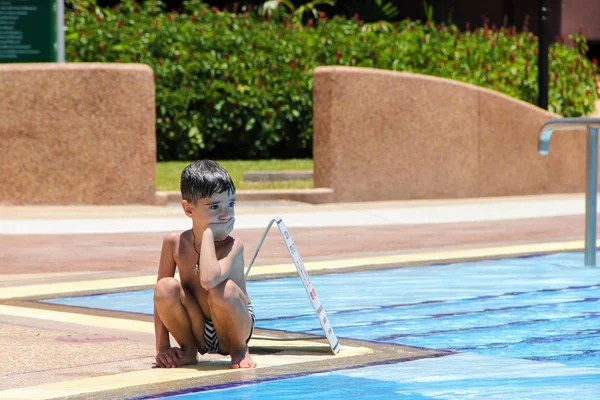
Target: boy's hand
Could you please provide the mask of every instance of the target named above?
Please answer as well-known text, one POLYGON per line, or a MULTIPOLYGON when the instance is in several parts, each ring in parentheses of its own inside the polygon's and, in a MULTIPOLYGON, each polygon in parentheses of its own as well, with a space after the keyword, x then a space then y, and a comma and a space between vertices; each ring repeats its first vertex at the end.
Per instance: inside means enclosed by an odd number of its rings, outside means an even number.
POLYGON ((227 223, 216 223, 210 224, 207 230, 210 230, 212 233, 215 241, 221 241, 226 239, 233 230, 235 219, 233 216, 227 223))
POLYGON ((178 366, 178 359, 182 357, 183 352, 180 348, 174 347, 169 347, 169 348, 158 350, 156 357, 156 366, 163 368, 174 368, 178 366))

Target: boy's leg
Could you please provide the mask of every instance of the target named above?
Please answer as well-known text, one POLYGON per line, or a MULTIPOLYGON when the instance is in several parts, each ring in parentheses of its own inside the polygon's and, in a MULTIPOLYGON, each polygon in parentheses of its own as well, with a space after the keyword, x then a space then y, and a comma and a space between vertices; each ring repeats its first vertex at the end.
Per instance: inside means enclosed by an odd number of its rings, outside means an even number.
POLYGON ((234 281, 227 279, 219 285, 214 288, 209 290, 209 304, 211 311, 211 318, 215 327, 219 343, 219 347, 224 351, 229 353, 231 357, 231 364, 232 368, 254 368, 256 364, 250 355, 248 349, 247 341, 253 329, 253 321, 248 309, 246 298, 243 292, 234 281))
POLYGON ((177 279, 173 278, 163 278, 158 281, 155 287, 154 300, 156 310, 160 319, 170 333, 175 339, 184 353, 182 357, 179 361, 180 365, 192 364, 197 362, 197 352, 204 349, 204 323, 205 319, 201 309, 195 297, 185 290, 177 279))

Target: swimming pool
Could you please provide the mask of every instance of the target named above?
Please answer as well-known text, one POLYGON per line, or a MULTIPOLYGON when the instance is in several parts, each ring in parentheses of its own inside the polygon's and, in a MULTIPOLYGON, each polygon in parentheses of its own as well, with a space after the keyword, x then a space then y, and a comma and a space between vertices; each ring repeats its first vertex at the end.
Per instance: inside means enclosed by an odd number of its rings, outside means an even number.
POLYGON ((399 399, 408 400, 443 399, 447 400, 480 399, 504 400, 597 399, 600 386, 600 372, 597 368, 567 367, 557 363, 544 363, 515 359, 504 359, 467 353, 438 358, 331 372, 230 387, 201 389, 180 394, 151 398, 175 400, 192 400, 196 399, 211 400, 223 399, 266 400, 320 399, 345 400, 349 398, 368 399, 399 399))
MULTIPOLYGON (((290 398, 314 397, 318 393, 317 398, 341 398, 349 395, 345 387, 360 388, 387 398, 446 399, 485 395, 487 399, 597 398, 600 387, 600 268, 583 267, 583 255, 577 252, 542 256, 313 276, 312 280, 338 337, 357 339, 456 351, 460 354, 439 358, 298 377, 272 382, 262 382, 242 388, 215 388, 214 395, 221 398, 228 392, 234 398, 244 391, 244 398, 290 398), (326 382, 336 382, 337 392, 323 394, 326 382), (308 390, 314 383, 318 389, 308 390)), ((298 277, 247 282, 258 319, 259 328, 320 334, 320 327, 298 277)), ((133 292, 47 300, 51 303, 152 314, 152 291, 133 292)), ((202 392, 202 399, 209 398, 210 392, 202 392)))

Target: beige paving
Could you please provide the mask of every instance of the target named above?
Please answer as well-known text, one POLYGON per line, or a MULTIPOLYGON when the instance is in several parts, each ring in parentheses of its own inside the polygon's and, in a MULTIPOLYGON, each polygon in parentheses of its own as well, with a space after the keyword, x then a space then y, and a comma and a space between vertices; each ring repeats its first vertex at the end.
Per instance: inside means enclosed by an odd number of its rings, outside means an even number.
MULTIPOLYGON (((212 375, 231 374, 238 372, 229 368, 229 360, 224 359, 211 362, 200 362, 197 366, 173 369, 152 369, 123 373, 115 375, 88 378, 3 391, 0 391, 0 398, 8 400, 49 399, 99 392, 120 390, 131 386, 152 385, 186 379, 202 379, 212 375)), ((343 347, 337 356, 322 354, 289 355, 284 353, 275 356, 263 355, 256 355, 257 369, 293 364, 320 361, 326 358, 339 358, 362 355, 371 352, 366 348, 353 348, 343 347)), ((247 374, 255 373, 252 371, 247 374)))
POLYGON ((129 340, 126 335, 101 335, 93 333, 86 335, 76 334, 68 330, 59 330, 0 323, 0 348, 13 350, 0 352, 0 389, 5 389, 9 387, 8 379, 33 371, 39 371, 50 368, 55 369, 73 368, 93 364, 99 364, 127 360, 134 358, 148 357, 153 352, 153 346, 149 343, 129 340), (15 359, 13 352, 20 355, 15 359), (95 351, 94 347, 103 350, 95 351), (92 353, 92 357, 86 355, 92 353))

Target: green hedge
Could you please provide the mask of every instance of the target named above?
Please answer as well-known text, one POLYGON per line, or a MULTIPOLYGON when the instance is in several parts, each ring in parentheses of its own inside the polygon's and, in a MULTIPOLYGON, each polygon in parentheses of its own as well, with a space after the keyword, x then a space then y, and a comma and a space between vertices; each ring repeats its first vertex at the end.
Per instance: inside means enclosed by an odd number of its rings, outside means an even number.
MULTIPOLYGON (((404 21, 392 26, 386 25, 367 31, 359 21, 325 17, 305 25, 293 24, 288 16, 261 17, 254 13, 230 13, 211 8, 197 0, 187 1, 185 14, 165 13, 160 1, 148 0, 141 6, 132 0, 124 0, 117 9, 99 9, 89 13, 74 11, 66 15, 66 47, 68 61, 77 62, 132 62, 149 64, 155 72, 156 88, 158 158, 162 160, 193 159, 202 157, 227 158, 308 157, 312 150, 312 72, 318 65, 348 65, 414 72, 450 78, 490 88, 535 104, 537 100, 537 37, 528 33, 518 33, 513 29, 482 28, 476 31, 460 31, 456 26, 404 21)), ((584 116, 593 110, 597 68, 576 49, 555 42, 550 49, 550 110, 566 116, 584 116)), ((585 39, 577 35, 578 46, 585 47, 585 39)))

